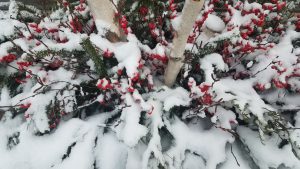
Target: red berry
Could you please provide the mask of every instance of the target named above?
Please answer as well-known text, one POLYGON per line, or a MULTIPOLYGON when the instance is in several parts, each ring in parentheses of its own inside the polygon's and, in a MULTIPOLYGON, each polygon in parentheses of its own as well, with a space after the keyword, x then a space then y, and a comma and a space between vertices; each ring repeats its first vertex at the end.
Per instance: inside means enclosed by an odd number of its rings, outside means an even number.
POLYGON ((135 89, 132 87, 128 87, 127 90, 128 92, 133 93, 135 89))
POLYGON ((20 108, 26 109, 30 107, 31 105, 31 103, 27 103, 29 104, 22 104, 21 103, 20 108))
POLYGON ((107 58, 111 58, 113 56, 113 52, 112 52, 107 49, 106 49, 103 54, 104 57, 107 58))
POLYGON ((140 74, 139 73, 135 73, 133 78, 131 79, 133 82, 137 82, 139 80, 140 74))
POLYGON ((105 78, 101 79, 100 79, 97 84, 97 87, 102 90, 106 90, 114 88, 113 87, 111 84, 111 82, 105 78))
POLYGON ((285 88, 289 85, 288 84, 280 81, 276 79, 273 79, 273 81, 274 85, 278 88, 285 88))
POLYGON ((50 68, 55 69, 56 69, 60 67, 63 65, 63 61, 59 59, 55 58, 49 65, 50 68))
POLYGON ((122 75, 123 71, 122 69, 118 69, 117 73, 120 77, 122 75))
POLYGON ((259 83, 258 82, 255 86, 256 89, 260 91, 264 91, 265 89, 265 85, 259 83))
POLYGON ((13 62, 16 58, 16 55, 12 54, 9 54, 5 56, 0 59, 0 62, 4 62, 9 63, 13 62))
POLYGON ((148 14, 148 8, 146 6, 142 6, 141 8, 140 6, 139 12, 140 14, 145 16, 146 15, 148 14))
POLYGON ((148 24, 148 26, 150 30, 154 30, 156 27, 155 23, 151 22, 148 24))
POLYGON ((204 85, 200 86, 201 93, 202 91, 203 93, 208 91, 211 86, 209 85, 204 85))
POLYGON ((280 11, 286 6, 286 2, 284 1, 282 2, 278 2, 276 6, 277 6, 277 10, 280 11))
POLYGON ((206 93, 202 96, 202 103, 207 105, 211 105, 213 103, 212 98, 212 96, 210 94, 206 93))
POLYGON ((49 33, 53 33, 58 32, 58 29, 52 28, 48 29, 48 31, 49 33))

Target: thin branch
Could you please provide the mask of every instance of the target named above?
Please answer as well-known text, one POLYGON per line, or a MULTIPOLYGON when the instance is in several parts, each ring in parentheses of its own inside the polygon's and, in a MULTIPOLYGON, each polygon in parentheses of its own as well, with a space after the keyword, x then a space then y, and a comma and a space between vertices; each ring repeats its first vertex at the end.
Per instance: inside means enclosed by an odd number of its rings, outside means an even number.
POLYGON ((234 153, 233 151, 232 144, 231 147, 231 153, 233 156, 238 166, 240 167, 240 163, 238 162, 237 158, 234 153))

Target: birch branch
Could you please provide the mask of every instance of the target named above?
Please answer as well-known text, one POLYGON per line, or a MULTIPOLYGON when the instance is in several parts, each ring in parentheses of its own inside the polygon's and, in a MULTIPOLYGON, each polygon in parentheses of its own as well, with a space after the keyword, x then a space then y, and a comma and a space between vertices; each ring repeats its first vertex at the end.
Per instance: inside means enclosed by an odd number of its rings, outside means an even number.
POLYGON ((173 85, 180 70, 183 65, 184 55, 185 48, 188 37, 190 33, 193 28, 195 21, 204 4, 204 0, 186 0, 183 8, 181 22, 178 30, 177 31, 177 36, 174 38, 173 43, 173 47, 170 55, 169 60, 165 73, 164 77, 165 81, 165 85, 169 86, 170 87, 173 85))

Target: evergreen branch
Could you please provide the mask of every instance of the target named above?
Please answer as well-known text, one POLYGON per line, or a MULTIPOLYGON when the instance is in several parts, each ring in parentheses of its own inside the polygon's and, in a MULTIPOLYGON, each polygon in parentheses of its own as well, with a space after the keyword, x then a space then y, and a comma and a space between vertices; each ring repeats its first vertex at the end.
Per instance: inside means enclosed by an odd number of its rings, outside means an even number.
POLYGON ((107 69, 104 63, 103 58, 100 54, 99 55, 96 49, 93 45, 89 38, 88 38, 81 43, 82 47, 87 53, 90 58, 95 63, 95 67, 96 71, 100 77, 103 77, 107 75, 107 69))

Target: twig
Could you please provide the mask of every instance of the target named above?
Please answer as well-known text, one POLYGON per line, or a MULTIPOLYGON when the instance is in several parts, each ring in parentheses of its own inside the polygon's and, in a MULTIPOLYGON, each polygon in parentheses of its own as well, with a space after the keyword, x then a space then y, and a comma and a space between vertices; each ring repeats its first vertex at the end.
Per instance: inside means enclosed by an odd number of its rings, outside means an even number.
POLYGON ((231 144, 231 153, 235 159, 236 162, 239 167, 240 167, 240 164, 237 159, 233 151, 232 146, 231 144))
MULTIPOLYGON (((253 75, 251 76, 254 77, 258 74, 262 72, 268 68, 270 66, 275 63, 277 62, 273 61, 271 62, 263 69, 258 71, 253 75)), ((275 57, 277 58, 280 56, 275 57)))

